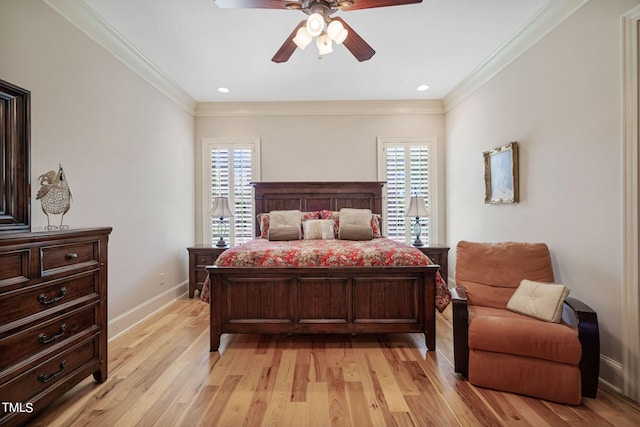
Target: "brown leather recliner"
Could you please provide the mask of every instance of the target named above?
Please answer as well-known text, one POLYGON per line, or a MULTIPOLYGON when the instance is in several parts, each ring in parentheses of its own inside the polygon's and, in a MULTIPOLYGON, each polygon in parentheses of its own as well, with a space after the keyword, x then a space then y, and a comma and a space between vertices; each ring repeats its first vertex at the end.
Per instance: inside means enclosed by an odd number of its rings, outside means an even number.
POLYGON ((580 404, 582 396, 595 398, 598 384, 600 351, 597 315, 590 307, 572 297, 566 297, 561 323, 547 322, 508 310, 507 303, 524 278, 538 282, 555 282, 548 246, 542 243, 478 243, 462 241, 457 244, 457 253, 455 281, 457 287, 452 292, 455 371, 468 378, 473 385, 521 394, 567 404, 580 404))

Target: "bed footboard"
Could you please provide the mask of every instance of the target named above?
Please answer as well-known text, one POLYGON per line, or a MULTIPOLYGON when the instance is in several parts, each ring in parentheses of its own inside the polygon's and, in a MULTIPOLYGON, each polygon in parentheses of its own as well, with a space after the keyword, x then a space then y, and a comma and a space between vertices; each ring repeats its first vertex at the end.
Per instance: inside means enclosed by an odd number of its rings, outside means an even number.
POLYGON ((435 351, 435 281, 438 265, 411 267, 295 267, 274 268, 242 267, 207 267, 211 285, 210 324, 210 351, 218 350, 221 334, 226 333, 309 334, 327 333, 336 334, 369 333, 400 333, 415 332, 424 333, 428 350, 435 351))

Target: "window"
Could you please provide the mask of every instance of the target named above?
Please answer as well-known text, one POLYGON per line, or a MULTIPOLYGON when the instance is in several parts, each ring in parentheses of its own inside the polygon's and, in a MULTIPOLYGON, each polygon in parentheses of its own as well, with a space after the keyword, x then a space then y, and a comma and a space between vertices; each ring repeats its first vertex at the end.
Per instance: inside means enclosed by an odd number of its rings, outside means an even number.
POLYGON ((421 225, 421 240, 426 243, 434 241, 436 223, 435 218, 437 214, 435 193, 436 189, 435 181, 437 164, 436 137, 425 137, 423 138, 378 138, 378 156, 379 160, 378 173, 381 180, 385 181, 383 211, 384 227, 383 232, 388 238, 409 243, 413 241, 415 237, 412 226, 413 219, 405 217, 411 195, 423 197, 431 215, 420 219, 421 225))
POLYGON ((205 241, 215 244, 221 231, 225 240, 232 246, 246 242, 252 239, 254 235, 254 220, 253 189, 250 183, 259 180, 260 138, 234 138, 230 139, 212 138, 203 138, 203 186, 205 194, 203 198, 205 241), (218 218, 211 218, 208 214, 214 197, 228 197, 230 207, 234 215, 233 218, 225 219, 221 228, 218 218))

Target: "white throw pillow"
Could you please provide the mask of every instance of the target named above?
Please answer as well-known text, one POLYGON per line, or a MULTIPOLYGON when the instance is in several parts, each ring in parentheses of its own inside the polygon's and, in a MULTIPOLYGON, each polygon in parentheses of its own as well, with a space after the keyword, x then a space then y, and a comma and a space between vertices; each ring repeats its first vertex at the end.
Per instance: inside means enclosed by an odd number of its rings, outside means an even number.
POLYGON ((330 240, 334 239, 334 221, 329 219, 317 219, 313 220, 308 220, 303 222, 304 234, 304 240, 330 240))
POLYGON ((563 304, 570 291, 567 287, 562 284, 529 281, 525 279, 520 284, 510 299, 507 304, 507 309, 525 315, 549 322, 559 323, 562 317, 563 308, 563 304))

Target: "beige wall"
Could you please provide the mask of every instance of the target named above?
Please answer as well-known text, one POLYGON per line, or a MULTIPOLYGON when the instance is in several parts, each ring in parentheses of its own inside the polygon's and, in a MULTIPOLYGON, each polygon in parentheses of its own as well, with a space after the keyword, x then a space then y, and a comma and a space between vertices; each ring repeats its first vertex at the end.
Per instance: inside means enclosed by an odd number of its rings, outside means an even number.
MULTIPOLYGON (((453 246, 460 240, 491 241, 543 241, 550 246, 557 280, 570 287, 571 295, 583 300, 598 312, 603 359, 601 377, 620 388, 622 350, 621 319, 622 259, 622 206, 621 63, 621 15, 639 2, 632 0, 592 0, 503 71, 449 112, 446 117, 447 153, 447 235, 449 244, 453 246), (520 142, 520 203, 515 205, 483 205, 483 152, 510 141, 520 142)), ((450 260, 455 266, 455 250, 450 260)))
POLYGON ((193 243, 194 170, 193 159, 194 117, 163 95, 39 0, 1 0, 0 5, 0 78, 32 91, 32 231, 42 230, 46 219, 35 196, 39 188, 38 175, 63 164, 73 195, 72 206, 64 221, 72 227, 112 226, 109 257, 109 318, 112 322, 111 335, 128 326, 142 315, 154 310, 186 289, 187 271, 186 246, 193 243))
MULTIPOLYGON (((377 180, 377 137, 437 136, 439 148, 440 189, 444 192, 444 117, 440 102, 407 101, 403 102, 293 103, 229 104, 200 104, 196 123, 196 183, 198 199, 196 210, 196 239, 201 240, 203 235, 202 218, 202 203, 201 148, 202 138, 239 137, 259 137, 261 141, 261 181, 362 181, 377 180), (331 113, 337 110, 341 113, 331 113)), ((442 204, 440 217, 443 223, 439 239, 444 242, 444 204, 442 204)))

